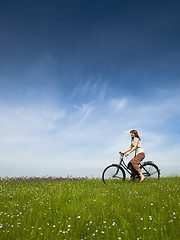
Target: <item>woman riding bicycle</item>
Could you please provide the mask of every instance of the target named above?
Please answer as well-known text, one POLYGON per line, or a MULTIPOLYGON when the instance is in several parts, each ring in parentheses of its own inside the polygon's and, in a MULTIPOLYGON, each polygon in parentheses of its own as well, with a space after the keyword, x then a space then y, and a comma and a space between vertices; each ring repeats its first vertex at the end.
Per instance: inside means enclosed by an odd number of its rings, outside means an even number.
POLYGON ((131 153, 134 151, 135 151, 135 155, 133 159, 130 160, 128 164, 128 168, 132 171, 132 175, 133 177, 133 173, 134 175, 136 170, 139 174, 141 178, 140 182, 143 182, 145 178, 141 171, 140 166, 139 168, 139 163, 145 158, 145 154, 143 149, 141 145, 141 140, 139 136, 137 131, 136 130, 132 130, 130 131, 131 135, 131 145, 127 150, 122 153, 124 153, 126 157, 131 153))

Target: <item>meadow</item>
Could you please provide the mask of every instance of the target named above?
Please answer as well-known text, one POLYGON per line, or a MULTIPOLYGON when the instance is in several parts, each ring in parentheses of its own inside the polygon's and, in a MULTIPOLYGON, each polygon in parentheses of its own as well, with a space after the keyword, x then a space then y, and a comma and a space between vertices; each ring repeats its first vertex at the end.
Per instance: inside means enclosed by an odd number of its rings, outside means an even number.
POLYGON ((180 206, 180 177, 172 177, 162 178, 159 180, 147 179, 142 183, 136 182, 115 182, 104 184, 101 179, 75 178, 55 178, 49 177, 45 178, 31 178, 24 177, 20 178, 0 178, 0 239, 4 240, 8 239, 12 240, 43 239, 49 240, 64 239, 68 240, 73 239, 77 240, 84 239, 102 239, 143 240, 156 239, 171 240, 180 239, 180 216, 179 212, 180 206))

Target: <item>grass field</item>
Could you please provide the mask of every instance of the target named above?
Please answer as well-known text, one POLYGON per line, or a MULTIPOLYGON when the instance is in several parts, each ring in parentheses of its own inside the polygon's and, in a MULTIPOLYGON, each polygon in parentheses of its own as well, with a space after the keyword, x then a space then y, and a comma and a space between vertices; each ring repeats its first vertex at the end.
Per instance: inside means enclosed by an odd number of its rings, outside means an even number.
POLYGON ((99 179, 52 178, 10 178, 0 179, 0 239, 20 240, 37 239, 64 239, 68 240, 73 239, 109 239, 140 240, 156 239, 171 240, 180 239, 180 177, 161 178, 160 180, 147 179, 143 183, 135 182, 127 182, 121 183, 117 181, 110 184, 105 184, 99 179))

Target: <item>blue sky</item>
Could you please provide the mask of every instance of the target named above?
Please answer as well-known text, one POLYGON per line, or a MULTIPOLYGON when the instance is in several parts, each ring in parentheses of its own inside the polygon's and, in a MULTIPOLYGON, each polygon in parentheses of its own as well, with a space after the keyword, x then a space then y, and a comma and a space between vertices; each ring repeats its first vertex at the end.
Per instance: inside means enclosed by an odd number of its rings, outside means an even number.
MULTIPOLYGON (((152 160, 158 164, 161 169, 163 175, 180 174, 180 128, 179 124, 180 110, 180 18, 179 14, 180 6, 180 1, 134 1, 70 0, 20 0, 14 1, 8 0, 0 2, 0 140, 0 159, 1 165, 0 176, 89 176, 100 177, 103 169, 106 165, 118 161, 118 152, 129 147, 130 141, 130 129, 137 129, 141 137, 147 160, 152 160)), ((126 159, 127 163, 133 155, 126 159)))

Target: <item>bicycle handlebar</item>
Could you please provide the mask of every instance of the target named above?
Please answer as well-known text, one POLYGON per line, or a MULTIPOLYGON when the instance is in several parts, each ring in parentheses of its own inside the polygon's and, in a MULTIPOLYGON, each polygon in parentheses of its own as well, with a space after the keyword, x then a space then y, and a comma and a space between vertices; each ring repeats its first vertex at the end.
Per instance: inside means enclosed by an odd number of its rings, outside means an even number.
POLYGON ((124 153, 120 152, 118 153, 122 156, 124 156, 124 153))

